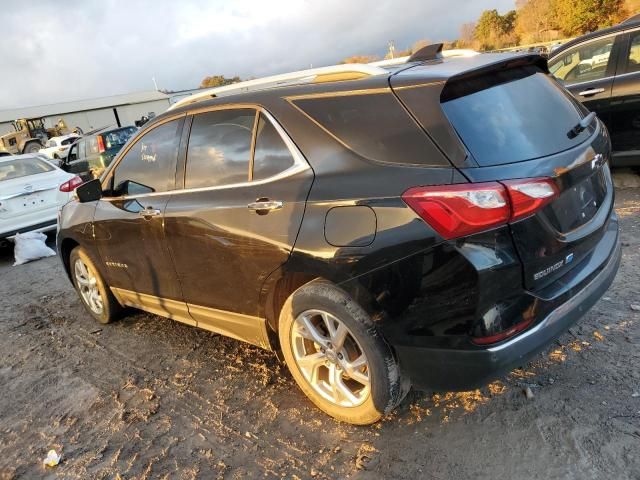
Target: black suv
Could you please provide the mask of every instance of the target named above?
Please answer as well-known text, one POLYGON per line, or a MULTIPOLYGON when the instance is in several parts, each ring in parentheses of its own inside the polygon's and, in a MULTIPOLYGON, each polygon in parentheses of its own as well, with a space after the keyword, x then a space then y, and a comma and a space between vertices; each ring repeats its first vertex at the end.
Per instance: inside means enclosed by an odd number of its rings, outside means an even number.
POLYGON ((59 167, 68 172, 77 174, 84 180, 88 180, 98 178, 110 164, 120 150, 138 129, 132 126, 101 130, 96 133, 87 135, 83 137, 70 147, 68 154, 59 167))
POLYGON ((618 221, 613 209, 614 194, 609 169, 610 143, 604 126, 548 74, 546 60, 537 55, 484 54, 466 58, 443 58, 428 47, 403 64, 387 69, 369 65, 349 65, 302 72, 299 81, 280 77, 224 87, 185 101, 144 125, 100 178, 77 188, 78 201, 68 203, 62 210, 57 244, 65 268, 89 312, 101 323, 112 321, 123 306, 135 307, 274 350, 285 360, 298 385, 317 406, 337 419, 358 424, 372 423, 398 404, 409 388, 467 389, 479 386, 524 363, 581 317, 600 297, 612 282, 620 262, 618 221))
POLYGON ((640 166, 640 20, 630 20, 619 25, 582 36, 563 45, 551 54, 549 60, 549 69, 554 76, 563 82, 570 91, 589 109, 595 112, 608 128, 612 143, 612 166, 640 166))

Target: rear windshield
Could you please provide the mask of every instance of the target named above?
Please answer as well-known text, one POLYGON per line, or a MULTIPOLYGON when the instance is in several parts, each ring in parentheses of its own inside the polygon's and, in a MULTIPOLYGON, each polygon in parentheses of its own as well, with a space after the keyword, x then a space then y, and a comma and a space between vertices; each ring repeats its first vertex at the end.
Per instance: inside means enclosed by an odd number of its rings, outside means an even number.
POLYGON ((536 68, 524 67, 459 81, 445 87, 441 99, 444 112, 462 140, 480 166, 487 166, 519 162, 554 154, 571 148, 585 141, 593 132, 593 125, 574 138, 569 138, 568 133, 585 115, 584 109, 553 79, 536 68))
POLYGON ((111 132, 103 135, 104 141, 104 145, 106 149, 110 149, 120 147, 124 145, 129 139, 138 129, 134 127, 130 127, 111 132))
POLYGON ((0 181, 8 180, 48 172, 54 170, 53 166, 46 162, 35 158, 22 158, 20 159, 4 161, 0 162, 0 181))

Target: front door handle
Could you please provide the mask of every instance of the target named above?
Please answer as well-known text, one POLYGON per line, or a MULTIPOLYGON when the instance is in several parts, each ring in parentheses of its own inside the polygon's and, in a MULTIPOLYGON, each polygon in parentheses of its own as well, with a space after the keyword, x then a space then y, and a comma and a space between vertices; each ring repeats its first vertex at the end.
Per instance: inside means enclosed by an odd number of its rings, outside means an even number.
POLYGON ((261 198, 254 202, 248 204, 247 207, 251 210, 263 215, 273 210, 277 210, 283 208, 283 201, 264 199, 266 198, 261 198))
POLYGON ((148 207, 144 209, 139 211, 138 214, 146 219, 159 216, 161 215, 161 211, 157 209, 154 209, 150 207, 148 207))
POLYGON ((586 97, 601 93, 602 93, 606 90, 603 88, 594 88, 592 89, 588 89, 578 93, 580 94, 578 95, 586 97))

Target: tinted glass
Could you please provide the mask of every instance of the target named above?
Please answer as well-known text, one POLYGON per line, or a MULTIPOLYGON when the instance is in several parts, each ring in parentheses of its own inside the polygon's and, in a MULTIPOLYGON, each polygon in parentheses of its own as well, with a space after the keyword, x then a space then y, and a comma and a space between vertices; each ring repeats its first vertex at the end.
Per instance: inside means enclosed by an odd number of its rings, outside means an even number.
MULTIPOLYGON (((587 129, 571 140, 567 134, 583 117, 584 113, 570 95, 550 77, 542 73, 530 74, 529 70, 514 69, 500 74, 495 72, 488 76, 468 81, 461 81, 460 91, 449 100, 442 103, 443 110, 466 146, 479 164, 484 166, 517 162, 553 154, 576 146, 590 136, 593 130, 587 129), (501 75, 511 77, 509 81, 491 86, 501 75), (486 88, 477 90, 471 87, 470 94, 464 94, 473 82, 486 88)), ((447 98, 447 87, 442 98, 447 98)))
POLYGON ((631 37, 630 49, 627 61, 627 72, 635 72, 640 71, 640 32, 635 32, 631 37))
POLYGON ((441 158, 424 133, 411 118, 393 94, 389 93, 368 94, 305 99, 296 100, 294 103, 349 148, 368 159, 384 162, 407 164, 430 165, 439 165, 441 158))
POLYGON ((551 72, 555 77, 565 81, 567 83, 575 83, 596 80, 605 77, 615 37, 609 37, 609 38, 592 42, 569 50, 566 52, 551 60, 549 68, 551 72))
POLYGON ((85 146, 86 142, 85 140, 78 142, 77 153, 77 158, 80 159, 84 158, 86 157, 85 152, 85 146))
POLYGON ((125 194, 129 192, 118 191, 118 186, 127 181, 148 187, 151 191, 160 192, 174 188, 175 180, 176 161, 183 119, 179 119, 161 125, 148 132, 136 141, 115 169, 113 185, 117 194, 125 194))
POLYGON ((239 109, 237 110, 222 110, 204 113, 194 116, 188 145, 185 184, 186 188, 195 188, 226 185, 248 181, 252 136, 256 112, 252 109, 239 109))
POLYGON ((105 149, 110 150, 108 149, 117 148, 123 146, 129 139, 137 130, 137 128, 133 127, 126 128, 110 132, 102 135, 104 143, 105 149))
POLYGON ((8 180, 52 171, 55 170, 53 166, 46 162, 35 158, 21 158, 21 159, 5 161, 0 162, 0 181, 8 180))
POLYGON ((294 164, 294 159, 290 151, 284 141, 271 122, 262 114, 260 114, 257 130, 253 169, 253 180, 261 180, 275 175, 286 170, 294 164))
POLYGON ((70 145, 77 141, 79 139, 75 138, 70 138, 63 140, 61 143, 61 145, 70 145))

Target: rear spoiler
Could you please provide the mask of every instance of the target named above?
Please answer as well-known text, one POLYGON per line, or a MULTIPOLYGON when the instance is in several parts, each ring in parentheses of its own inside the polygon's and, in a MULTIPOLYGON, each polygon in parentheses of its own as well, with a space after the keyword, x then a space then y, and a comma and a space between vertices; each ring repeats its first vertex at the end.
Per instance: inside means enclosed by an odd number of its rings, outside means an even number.
POLYGON ((445 102, 463 96, 513 80, 517 76, 521 77, 525 74, 532 74, 538 72, 549 74, 547 60, 543 56, 536 54, 530 54, 513 58, 509 58, 501 61, 484 65, 478 68, 459 73, 449 78, 446 82, 441 94, 440 101, 445 102))

